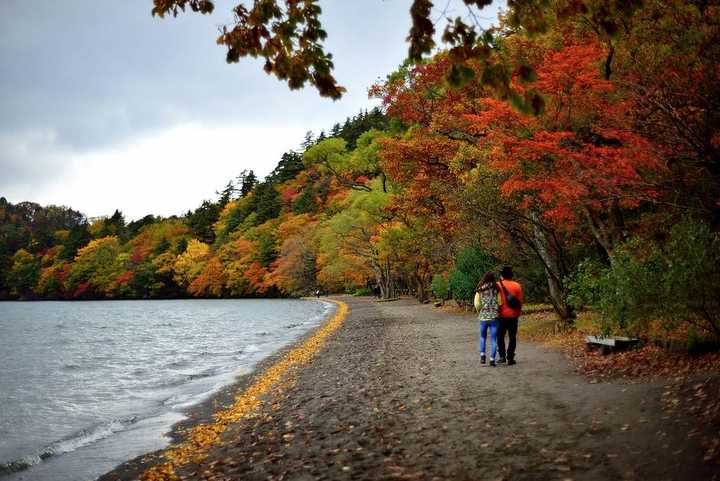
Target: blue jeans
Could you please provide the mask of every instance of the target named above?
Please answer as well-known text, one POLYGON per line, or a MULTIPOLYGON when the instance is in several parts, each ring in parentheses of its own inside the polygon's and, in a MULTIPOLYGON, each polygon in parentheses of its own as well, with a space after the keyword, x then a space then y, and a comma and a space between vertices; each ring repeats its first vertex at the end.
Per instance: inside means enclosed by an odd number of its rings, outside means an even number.
POLYGON ((480 355, 485 357, 486 347, 486 340, 488 327, 490 331, 490 349, 491 351, 490 360, 495 360, 497 351, 497 336, 499 323, 498 319, 494 319, 490 320, 480 320, 480 355))

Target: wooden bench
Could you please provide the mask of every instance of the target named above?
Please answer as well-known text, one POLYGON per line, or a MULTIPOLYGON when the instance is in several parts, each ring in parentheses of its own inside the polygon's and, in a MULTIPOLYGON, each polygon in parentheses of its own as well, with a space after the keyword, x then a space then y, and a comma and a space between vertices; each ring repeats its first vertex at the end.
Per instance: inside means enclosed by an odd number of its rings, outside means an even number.
POLYGON ((640 342, 640 339, 621 336, 602 336, 586 335, 586 341, 588 350, 591 350, 595 348, 601 348, 604 355, 614 351, 619 351, 628 349, 634 346, 640 342))

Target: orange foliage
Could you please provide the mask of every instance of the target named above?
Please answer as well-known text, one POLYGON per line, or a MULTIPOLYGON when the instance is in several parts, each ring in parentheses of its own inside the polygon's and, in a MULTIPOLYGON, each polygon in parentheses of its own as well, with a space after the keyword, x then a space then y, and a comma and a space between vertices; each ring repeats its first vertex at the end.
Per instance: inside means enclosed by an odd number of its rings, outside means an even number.
POLYGON ((222 297, 225 285, 227 281, 227 277, 222 262, 216 257, 212 257, 205 265, 203 270, 191 283, 188 287, 188 292, 197 297, 222 297))

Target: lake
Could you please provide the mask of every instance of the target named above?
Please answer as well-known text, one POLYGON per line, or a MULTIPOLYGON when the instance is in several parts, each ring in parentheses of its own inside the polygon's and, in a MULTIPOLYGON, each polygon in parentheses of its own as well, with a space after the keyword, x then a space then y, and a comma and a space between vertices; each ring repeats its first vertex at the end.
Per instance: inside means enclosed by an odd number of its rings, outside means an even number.
POLYGON ((307 300, 156 300, 150 301, 20 302, 0 302, 0 476, 1 480, 66 481, 92 480, 128 459, 165 446, 169 441, 164 435, 174 423, 182 419, 184 410, 251 370, 257 363, 321 323, 335 308, 333 303, 307 300))

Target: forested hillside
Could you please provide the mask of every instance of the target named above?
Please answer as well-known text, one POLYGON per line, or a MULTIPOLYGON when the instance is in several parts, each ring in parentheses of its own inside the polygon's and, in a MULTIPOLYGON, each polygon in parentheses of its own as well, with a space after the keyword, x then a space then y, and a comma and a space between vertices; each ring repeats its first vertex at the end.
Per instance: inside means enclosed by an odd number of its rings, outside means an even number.
POLYGON ((504 263, 513 264, 531 299, 550 302, 563 323, 572 324, 578 309, 591 305, 604 315, 607 331, 640 332, 659 320, 668 330, 688 324, 702 336, 720 336, 720 7, 710 2, 650 1, 624 14, 622 25, 610 32, 597 12, 543 12, 544 27, 531 33, 507 23, 497 28, 491 49, 471 55, 452 48, 425 62, 404 65, 369 91, 383 106, 304 139, 302 150, 285 153, 273 172, 262 180, 245 171, 217 195, 181 218, 147 218, 126 224, 120 212, 94 222, 67 208, 0 203, 2 294, 5 298, 52 299, 259 296, 298 295, 314 291, 353 292, 378 287, 385 298, 406 290, 423 301, 431 295, 467 302, 481 273, 504 263))

